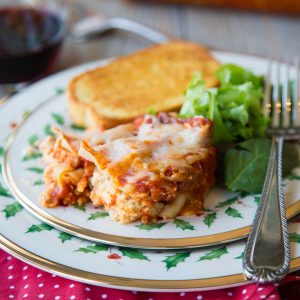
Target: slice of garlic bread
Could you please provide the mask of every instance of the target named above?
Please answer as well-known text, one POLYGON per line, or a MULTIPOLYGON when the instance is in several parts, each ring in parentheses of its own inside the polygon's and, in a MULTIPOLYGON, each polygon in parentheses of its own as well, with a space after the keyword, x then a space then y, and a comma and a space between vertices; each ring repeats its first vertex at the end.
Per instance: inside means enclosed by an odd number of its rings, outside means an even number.
POLYGON ((154 46, 127 56, 116 59, 109 64, 81 74, 71 81, 68 88, 68 109, 73 121, 76 125, 88 127, 99 126, 104 128, 109 128, 129 121, 152 110, 159 112, 166 111, 177 111, 184 102, 183 92, 187 86, 194 72, 199 71, 209 88, 218 84, 215 73, 220 64, 211 55, 208 50, 201 45, 182 41, 174 41, 154 46))

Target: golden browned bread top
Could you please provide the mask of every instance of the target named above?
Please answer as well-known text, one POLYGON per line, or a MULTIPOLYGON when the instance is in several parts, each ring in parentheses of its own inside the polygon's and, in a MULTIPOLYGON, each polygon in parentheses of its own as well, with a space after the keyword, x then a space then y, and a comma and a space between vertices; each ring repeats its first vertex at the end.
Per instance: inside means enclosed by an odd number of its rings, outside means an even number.
POLYGON ((122 123, 127 122, 136 117, 146 113, 151 109, 158 111, 167 111, 178 110, 184 101, 183 93, 194 72, 200 71, 208 87, 217 85, 217 80, 214 73, 220 64, 212 57, 207 49, 197 44, 180 41, 173 41, 167 43, 148 48, 130 55, 116 59, 108 65, 83 73, 72 80, 68 89, 68 99, 69 111, 75 124, 86 126, 92 126, 97 125, 106 128, 122 123))

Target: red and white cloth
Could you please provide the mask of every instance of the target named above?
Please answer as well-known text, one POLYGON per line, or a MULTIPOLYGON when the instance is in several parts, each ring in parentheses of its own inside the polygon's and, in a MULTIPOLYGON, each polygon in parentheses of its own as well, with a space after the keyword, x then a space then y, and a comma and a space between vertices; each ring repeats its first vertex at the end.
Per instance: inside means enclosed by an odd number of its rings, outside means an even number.
POLYGON ((12 256, 0 249, 0 300, 37 300, 41 299, 46 300, 146 300, 225 300, 258 300, 265 299, 269 300, 290 299, 295 300, 300 299, 300 276, 294 275, 290 275, 280 284, 261 285, 251 284, 233 288, 198 292, 184 292, 164 293, 146 292, 126 291, 115 289, 93 286, 73 281, 42 271, 23 262, 12 256))

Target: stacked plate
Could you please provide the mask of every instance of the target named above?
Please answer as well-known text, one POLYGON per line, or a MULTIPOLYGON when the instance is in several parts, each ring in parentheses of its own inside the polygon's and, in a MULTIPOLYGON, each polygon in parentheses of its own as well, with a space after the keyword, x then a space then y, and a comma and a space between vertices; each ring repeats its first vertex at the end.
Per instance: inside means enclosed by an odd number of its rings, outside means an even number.
MULTIPOLYGON (((89 205, 48 209, 41 207, 38 202, 38 195, 43 189, 43 166, 37 146, 38 141, 52 134, 50 127, 54 125, 78 134, 82 133, 82 129, 72 125, 67 113, 65 90, 71 78, 84 70, 107 63, 106 60, 71 69, 52 76, 32 86, 3 104, 0 110, 0 155, 3 156, 0 184, 0 247, 27 262, 45 270, 76 280, 97 285, 139 290, 189 291, 229 286, 247 283, 242 274, 242 260, 244 248, 244 239, 247 235, 261 195, 245 195, 229 192, 221 187, 215 187, 206 198, 204 212, 201 216, 187 217, 180 217, 174 220, 145 225, 141 223, 121 225, 111 220, 107 213, 89 205)), ((284 182, 287 215, 289 219, 300 213, 300 168, 295 167, 292 174, 284 182)), ((266 61, 261 58, 231 53, 213 52, 222 63, 235 63, 262 74, 266 72, 266 61)), ((291 271, 300 267, 300 222, 294 221, 289 224, 292 254, 291 271)))

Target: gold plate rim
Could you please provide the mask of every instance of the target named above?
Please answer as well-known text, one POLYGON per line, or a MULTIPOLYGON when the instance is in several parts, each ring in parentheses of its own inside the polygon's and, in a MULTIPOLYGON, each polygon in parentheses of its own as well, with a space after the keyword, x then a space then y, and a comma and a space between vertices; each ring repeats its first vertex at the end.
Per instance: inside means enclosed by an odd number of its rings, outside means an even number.
MULTIPOLYGON (((3 249, 24 261, 46 271, 77 281, 95 285, 120 288, 125 289, 146 290, 150 291, 152 290, 159 291, 202 290, 219 287, 219 288, 252 283, 246 279, 242 273, 235 274, 224 276, 200 279, 174 280, 152 280, 120 277, 93 273, 66 266, 44 258, 25 249, 19 246, 0 234, 0 243, 3 249)), ((291 260, 290 265, 290 272, 293 272, 300 268, 300 256, 291 260)))
MULTIPOLYGON (((167 250, 174 249, 191 249, 195 248, 206 247, 223 244, 239 240, 245 238, 248 234, 250 230, 250 226, 246 226, 225 232, 205 236, 184 238, 168 239, 140 238, 120 236, 116 235, 103 233, 84 228, 67 222, 48 213, 36 205, 18 188, 12 175, 11 168, 7 157, 9 154, 10 149, 19 131, 32 114, 36 112, 51 101, 56 99, 62 95, 55 94, 45 100, 39 104, 33 109, 27 115, 18 125, 8 139, 4 151, 2 169, 2 175, 6 184, 15 198, 32 214, 39 219, 47 223, 60 230, 81 238, 95 242, 113 245, 144 249, 163 249, 167 250)), ((299 200, 286 209, 287 218, 290 219, 300 212, 300 200, 299 200)))

